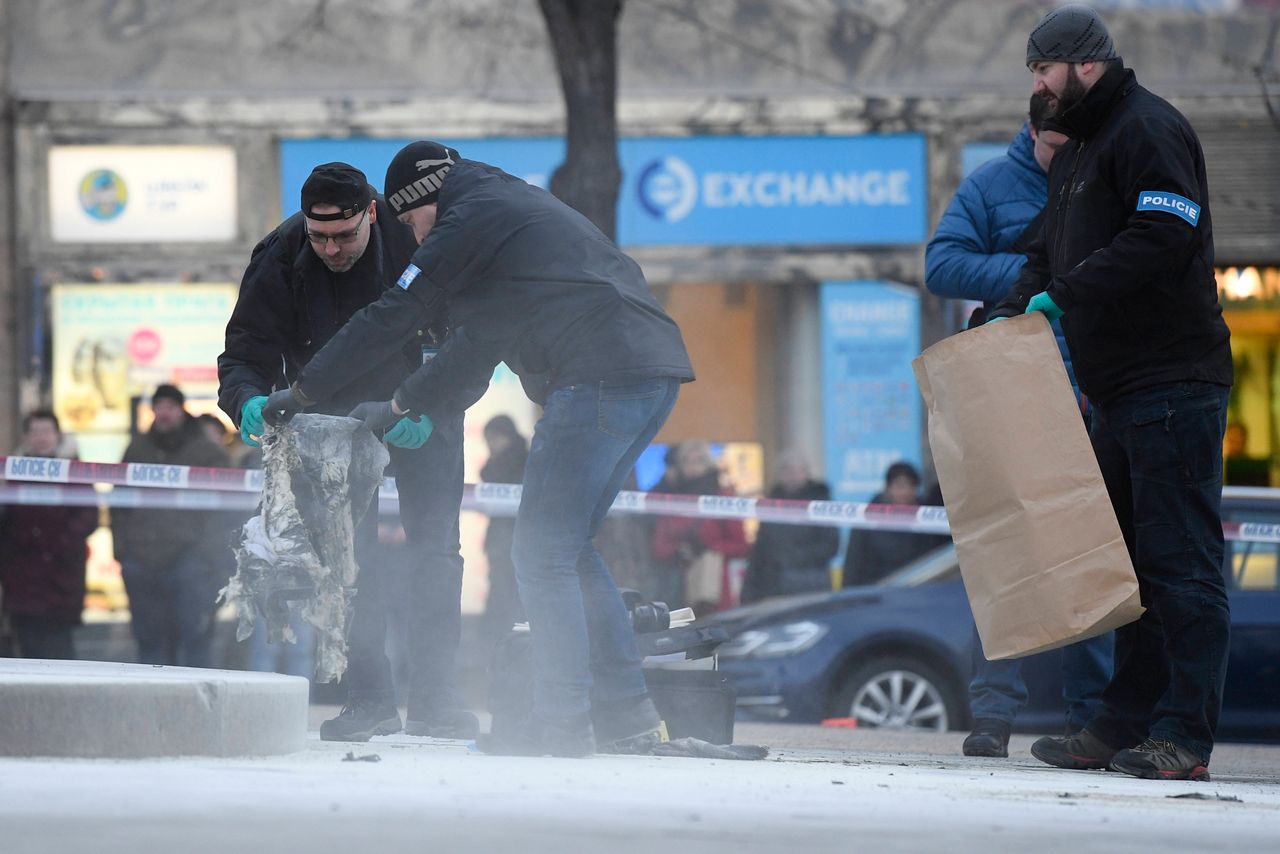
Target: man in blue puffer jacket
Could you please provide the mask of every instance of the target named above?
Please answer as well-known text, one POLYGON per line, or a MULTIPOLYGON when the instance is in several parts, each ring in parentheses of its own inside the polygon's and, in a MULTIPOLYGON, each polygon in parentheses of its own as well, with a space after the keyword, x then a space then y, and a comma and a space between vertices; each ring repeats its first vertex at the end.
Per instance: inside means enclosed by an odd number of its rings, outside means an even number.
MULTIPOLYGON (((983 164, 964 180, 947 208, 926 251, 926 287, 939 296, 982 301, 984 305, 970 321, 970 327, 983 323, 986 311, 1006 296, 1026 260, 1023 253, 1040 228, 1047 192, 1047 169, 1056 149, 1067 137, 1041 127, 1052 111, 1040 95, 1031 96, 1030 119, 1011 142, 1006 155, 983 164)), ((1013 719, 1028 698, 1019 660, 986 661, 975 630, 972 648, 974 676, 969 688, 972 731, 963 744, 964 755, 1005 757, 1013 719)), ((1063 695, 1067 705, 1066 731, 1076 732, 1098 712, 1101 693, 1109 681, 1113 667, 1113 635, 1109 633, 1063 649, 1063 695)), ((1053 326, 1069 377, 1087 417, 1088 405, 1079 392, 1061 327, 1055 320, 1053 326)))

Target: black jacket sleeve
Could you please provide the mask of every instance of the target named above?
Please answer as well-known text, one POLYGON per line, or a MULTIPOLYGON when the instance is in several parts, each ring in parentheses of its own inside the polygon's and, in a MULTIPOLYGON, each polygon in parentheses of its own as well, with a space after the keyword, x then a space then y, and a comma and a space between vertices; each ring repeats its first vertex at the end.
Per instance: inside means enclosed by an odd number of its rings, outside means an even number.
POLYGON ((393 397, 400 408, 413 412, 422 412, 435 419, 437 415, 464 411, 484 394, 494 370, 500 359, 468 338, 465 328, 457 328, 450 331, 437 355, 404 380, 393 397))
POLYGON ((1044 221, 1041 217, 1041 226, 1026 248, 1027 261, 1022 268, 1018 277, 1005 297, 992 309, 988 312, 988 319, 999 317, 1009 317, 1024 313, 1027 304, 1032 296, 1045 290, 1049 284, 1049 264, 1047 244, 1043 226, 1044 221))
POLYGON ((218 357, 219 406, 238 426, 244 403, 253 396, 269 394, 278 378, 282 375, 283 353, 296 334, 296 315, 291 288, 291 274, 294 258, 278 228, 256 246, 242 280, 237 301, 225 333, 225 351, 218 357))
POLYGON ((308 403, 326 402, 338 391, 356 380, 374 366, 391 357, 416 338, 423 338, 444 309, 445 303, 443 292, 433 287, 405 288, 397 287, 386 288, 379 299, 356 312, 347 322, 302 369, 296 387, 308 403))
POLYGON ((481 275, 494 253, 497 231, 486 221, 489 216, 462 200, 443 213, 393 287, 388 288, 380 299, 353 315, 346 325, 315 355, 301 373, 297 386, 308 402, 322 402, 360 376, 367 366, 382 361, 425 332, 440 316, 449 298, 481 275))
POLYGON ((1168 210, 1140 210, 1140 194, 1153 191, 1175 193, 1201 206, 1205 205, 1196 171, 1197 143, 1187 137, 1181 124, 1172 116, 1146 116, 1142 124, 1135 123, 1119 134, 1114 157, 1114 191, 1128 212, 1126 224, 1107 246, 1092 253, 1071 270, 1056 277, 1049 289, 1051 298, 1065 311, 1078 302, 1100 302, 1124 297, 1140 289, 1170 281, 1171 274, 1185 266, 1196 247, 1194 230, 1199 226, 1168 210))

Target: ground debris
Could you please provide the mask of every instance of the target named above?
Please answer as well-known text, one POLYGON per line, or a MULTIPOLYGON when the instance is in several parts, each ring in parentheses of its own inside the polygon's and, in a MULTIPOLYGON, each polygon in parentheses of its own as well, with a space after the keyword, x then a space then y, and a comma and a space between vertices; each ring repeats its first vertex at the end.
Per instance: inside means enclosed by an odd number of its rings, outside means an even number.
POLYGON ((1174 795, 1167 795, 1166 798, 1173 799, 1185 799, 1230 802, 1243 803, 1239 797, 1233 795, 1211 794, 1200 792, 1191 792, 1174 795))
POLYGON ((380 762, 381 758, 379 754, 374 753, 357 756, 353 751, 348 751, 342 759, 343 762, 380 762))

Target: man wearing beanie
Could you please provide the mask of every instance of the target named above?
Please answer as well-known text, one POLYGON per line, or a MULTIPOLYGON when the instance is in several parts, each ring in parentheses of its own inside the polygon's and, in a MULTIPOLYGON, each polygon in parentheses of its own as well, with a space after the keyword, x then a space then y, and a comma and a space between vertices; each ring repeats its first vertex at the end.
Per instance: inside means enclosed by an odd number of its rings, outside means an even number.
POLYGON ((447 304, 453 329, 440 354, 399 385, 389 400, 357 411, 375 431, 405 415, 456 402, 460 390, 505 362, 520 378, 528 396, 544 407, 526 465, 513 549, 519 591, 532 631, 534 674, 533 712, 527 720, 482 742, 482 750, 500 753, 581 756, 597 750, 634 751, 656 742, 659 720, 647 692, 627 610, 592 539, 633 465, 667 419, 681 383, 694 378, 680 331, 651 293, 638 266, 584 217, 548 193, 486 164, 467 160, 434 142, 416 142, 399 151, 387 171, 387 203, 421 243, 395 284, 379 301, 358 313, 308 365, 293 389, 275 393, 267 405, 268 418, 285 418, 307 405, 326 401, 350 379, 355 361, 380 356, 412 340, 447 304))
POLYGON ((1154 779, 1207 779, 1227 664, 1229 615, 1222 571, 1224 544, 1219 510, 1227 397, 1233 378, 1228 330, 1222 318, 1214 280, 1212 227, 1204 157, 1195 131, 1176 109, 1138 84, 1134 72, 1124 67, 1103 22, 1092 9, 1071 4, 1051 12, 1031 31, 1026 57, 1036 91, 1050 99, 1056 114, 1047 126, 1070 136, 1052 160, 1044 225, 1010 294, 992 313, 993 319, 1036 310, 1061 321, 1081 391, 1093 402, 1090 438, 1134 564, 1146 610, 1140 620, 1116 631, 1116 672, 1103 694, 1103 708, 1077 736, 1039 739, 1031 750, 1042 761, 1064 768, 1106 768, 1154 779))
MULTIPOLYGON (((111 509, 114 555, 120 561, 131 613, 131 630, 137 645, 139 663, 212 668, 217 593, 228 578, 230 521, 224 513, 178 509, 116 508, 111 509)), ((150 399, 154 422, 146 432, 133 436, 123 455, 124 463, 225 467, 230 465, 225 451, 211 442, 197 421, 185 409, 185 394, 173 384, 157 385, 150 399)))
MULTIPOLYGON (((385 431, 399 494, 401 522, 416 563, 380 565, 374 556, 377 534, 376 500, 356 532, 356 554, 360 570, 348 640, 349 661, 344 680, 348 701, 340 714, 320 727, 323 740, 358 741, 402 730, 385 642, 391 597, 411 590, 411 680, 405 729, 411 735, 472 739, 477 731, 476 717, 462 708, 455 689, 455 659, 460 636, 461 559, 457 518, 463 485, 461 408, 431 411, 431 419, 399 419, 385 431), (409 579, 392 577, 395 572, 411 572, 409 579)), ((219 357, 220 405, 238 424, 243 441, 255 447, 264 431, 263 406, 274 387, 285 387, 356 311, 377 300, 417 247, 411 235, 358 169, 342 162, 316 166, 301 189, 301 210, 284 221, 254 248, 226 334, 224 353, 219 357)), ((362 354, 353 360, 353 372, 316 411, 343 416, 362 401, 383 399, 435 350, 443 333, 443 316, 438 325, 372 359, 362 354)))

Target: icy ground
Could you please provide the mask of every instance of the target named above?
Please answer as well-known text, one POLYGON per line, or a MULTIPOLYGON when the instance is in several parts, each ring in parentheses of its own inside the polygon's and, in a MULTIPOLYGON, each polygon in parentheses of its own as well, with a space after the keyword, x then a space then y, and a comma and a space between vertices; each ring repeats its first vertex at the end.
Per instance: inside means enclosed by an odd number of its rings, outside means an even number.
POLYGON ((759 763, 617 756, 578 760, 502 758, 475 754, 461 743, 392 736, 361 745, 322 743, 312 732, 306 752, 274 759, 95 761, 0 759, 0 850, 9 854, 263 851, 356 854, 416 852, 683 852, 1022 851, 1280 851, 1280 747, 1224 746, 1215 758, 1213 783, 1156 783, 1103 772, 1065 772, 1039 764, 1027 752, 1031 738, 1015 737, 1011 760, 969 760, 958 755, 959 734, 901 737, 796 727, 739 726, 738 740, 775 744, 772 757, 759 763), (349 750, 359 757, 377 754, 380 762, 342 761, 349 750), (1186 793, 1207 796, 1208 800, 1175 798, 1186 793))

